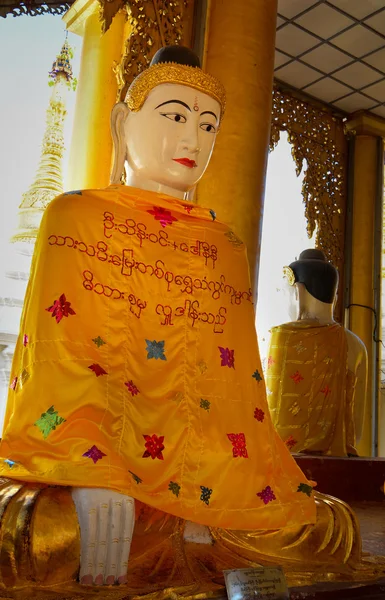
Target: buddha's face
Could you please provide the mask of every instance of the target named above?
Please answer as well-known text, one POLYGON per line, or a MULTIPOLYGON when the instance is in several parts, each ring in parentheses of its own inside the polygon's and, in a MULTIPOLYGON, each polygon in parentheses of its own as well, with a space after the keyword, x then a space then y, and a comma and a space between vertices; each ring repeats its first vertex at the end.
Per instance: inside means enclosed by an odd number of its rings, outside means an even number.
POLYGON ((127 148, 127 158, 129 166, 135 175, 181 191, 186 192, 195 186, 207 168, 213 149, 218 129, 220 114, 220 104, 209 96, 187 86, 176 84, 160 84, 152 90, 139 112, 129 112, 125 124, 125 133, 127 148))

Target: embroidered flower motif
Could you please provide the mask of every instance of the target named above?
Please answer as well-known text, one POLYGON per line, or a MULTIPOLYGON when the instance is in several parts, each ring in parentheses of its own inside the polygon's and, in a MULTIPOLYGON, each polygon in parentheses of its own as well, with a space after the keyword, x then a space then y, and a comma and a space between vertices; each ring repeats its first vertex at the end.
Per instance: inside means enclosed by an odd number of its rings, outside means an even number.
POLYGON ((23 343, 24 347, 26 347, 29 341, 29 338, 27 334, 24 334, 23 339, 23 343))
POLYGON ((297 440, 291 435, 285 440, 285 444, 290 451, 297 443, 297 440))
POLYGON ((264 421, 264 418, 265 414, 263 410, 257 407, 254 412, 254 417, 257 421, 262 422, 264 421))
POLYGON ((263 379, 262 378, 258 370, 257 370, 253 373, 252 377, 258 382, 259 382, 263 379))
POLYGON ((200 402, 200 407, 205 410, 208 411, 210 410, 211 402, 206 399, 201 399, 200 402))
POLYGON ((17 462, 10 459, 4 459, 4 463, 8 465, 11 470, 17 463, 17 462))
POLYGON ((299 404, 296 402, 295 402, 288 408, 289 412, 291 412, 293 416, 296 416, 300 411, 301 410, 299 404))
POLYGON ((131 475, 134 481, 138 484, 142 483, 142 479, 135 474, 131 471, 128 471, 131 475))
POLYGON ((99 364, 95 363, 94 363, 88 367, 89 369, 95 373, 96 377, 98 377, 102 375, 108 374, 99 364))
POLYGON ((233 231, 230 230, 224 234, 228 239, 231 244, 236 248, 242 246, 243 244, 242 240, 239 240, 241 239, 237 237, 233 231))
POLYGON ((209 212, 211 216, 213 221, 217 220, 216 219, 216 212, 213 210, 211 208, 209 212))
POLYGON ((142 457, 142 458, 146 458, 150 457, 154 460, 156 457, 160 460, 164 460, 162 452, 165 448, 164 443, 163 445, 164 440, 164 436, 159 436, 159 437, 155 434, 151 435, 153 436, 147 435, 143 435, 145 442, 145 447, 146 449, 142 457))
POLYGON ((268 486, 265 488, 260 492, 256 494, 257 496, 261 498, 261 499, 265 505, 269 503, 271 501, 276 500, 275 494, 274 493, 270 486, 268 486))
POLYGON ((326 385, 321 391, 321 393, 323 393, 326 399, 326 397, 331 393, 331 389, 326 383, 326 385))
POLYGON ((181 487, 178 483, 171 481, 170 482, 168 488, 172 493, 178 497, 180 492, 181 487))
POLYGON ((98 348, 107 343, 99 336, 97 337, 92 339, 92 340, 98 348))
POLYGON ((230 350, 229 348, 219 347, 218 348, 220 352, 221 366, 227 366, 230 368, 235 368, 234 363, 235 360, 234 355, 234 350, 230 350))
POLYGON ((58 415, 58 411, 55 411, 53 404, 46 412, 42 413, 40 418, 33 425, 38 427, 42 434, 44 439, 46 439, 50 433, 56 429, 59 426, 67 420, 58 415))
POLYGON ((328 365, 332 363, 333 363, 333 359, 330 357, 328 356, 322 361, 328 365))
POLYGON ((147 359, 154 359, 167 360, 164 353, 165 349, 165 341, 154 341, 156 340, 151 341, 146 339, 146 343, 147 359))
POLYGON ((90 458, 93 462, 95 464, 105 456, 107 455, 100 450, 99 450, 95 444, 91 448, 82 455, 83 457, 90 458))
POLYGON ((190 214, 193 208, 193 205, 184 205, 184 208, 188 214, 190 214))
POLYGON ((132 395, 133 396, 137 395, 139 392, 139 390, 133 382, 133 381, 130 380, 129 382, 125 382, 125 386, 127 386, 128 390, 132 395))
POLYGON ((267 363, 267 367, 268 369, 276 362, 271 355, 270 357, 269 355, 267 363))
POLYGON ((178 406, 182 400, 183 400, 184 396, 183 392, 178 391, 172 399, 178 406))
POLYGON ((11 388, 14 392, 16 390, 18 379, 18 377, 14 377, 14 378, 11 383, 10 386, 10 390, 11 388))
POLYGON ((306 350, 306 347, 302 345, 302 342, 300 342, 293 348, 296 350, 297 354, 300 354, 306 350))
POLYGON ((204 486, 200 486, 201 492, 200 500, 206 504, 207 505, 209 505, 209 503, 211 496, 213 490, 209 488, 204 486))
POLYGON ((76 190, 72 191, 66 192, 62 195, 66 196, 71 195, 82 195, 82 191, 80 190, 76 190))
POLYGON ((235 434, 231 433, 227 435, 228 439, 232 442, 233 448, 233 458, 240 457, 248 458, 248 455, 246 445, 246 441, 244 433, 235 434))
POLYGON ((309 485, 304 483, 300 483, 298 487, 297 492, 301 492, 306 494, 306 495, 310 497, 312 493, 313 489, 312 486, 309 485))
POLYGON ((178 219, 172 215, 170 211, 164 208, 160 207, 156 207, 154 206, 152 210, 147 210, 148 213, 153 215, 155 220, 159 221, 162 227, 167 227, 165 226, 170 225, 174 222, 179 220, 178 219))
POLYGON ((200 372, 202 376, 208 369, 208 368, 207 364, 203 361, 201 361, 198 365, 200 372))
POLYGON ((298 370, 295 373, 289 377, 294 381, 294 382, 297 386, 302 381, 304 380, 304 377, 300 374, 298 370))
POLYGON ((21 373, 19 382, 21 387, 23 387, 23 386, 29 378, 31 376, 25 368, 21 373))
POLYGON ((65 294, 61 294, 58 300, 54 301, 53 305, 46 309, 46 311, 51 312, 53 317, 55 317, 57 323, 60 323, 63 317, 67 317, 71 315, 76 315, 75 311, 71 307, 71 303, 66 300, 65 294))

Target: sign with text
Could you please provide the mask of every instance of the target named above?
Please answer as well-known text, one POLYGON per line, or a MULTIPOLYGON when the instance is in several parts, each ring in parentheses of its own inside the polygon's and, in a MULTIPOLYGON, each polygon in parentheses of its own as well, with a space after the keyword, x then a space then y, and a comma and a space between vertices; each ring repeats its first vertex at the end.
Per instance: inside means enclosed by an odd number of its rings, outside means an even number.
POLYGON ((285 600, 289 599, 289 594, 284 574, 281 568, 277 567, 262 568, 250 568, 224 571, 225 581, 229 600, 285 600))

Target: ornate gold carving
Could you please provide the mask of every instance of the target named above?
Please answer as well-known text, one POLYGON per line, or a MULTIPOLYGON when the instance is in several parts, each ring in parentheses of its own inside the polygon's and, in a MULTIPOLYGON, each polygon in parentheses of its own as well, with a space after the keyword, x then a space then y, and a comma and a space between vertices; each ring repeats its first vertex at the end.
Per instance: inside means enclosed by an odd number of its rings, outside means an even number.
POLYGON ((283 273, 287 280, 290 286, 293 286, 295 283, 295 275, 292 269, 288 266, 284 266, 283 269, 283 273))
MULTIPOLYGON (((125 4, 131 29, 131 34, 125 43, 125 49, 120 64, 113 67, 118 83, 117 102, 124 100, 129 86, 135 77, 148 67, 153 56, 160 47, 173 44, 190 45, 191 29, 193 14, 194 0, 175 0, 171 1, 165 0, 132 0, 125 4)), ((113 0, 114 4, 122 6, 121 0, 113 0)), ((99 0, 105 6, 105 0, 99 0)))
POLYGON ((287 131, 292 150, 292 155, 295 162, 297 175, 301 173, 306 162, 302 191, 305 207, 305 216, 307 220, 307 233, 310 238, 316 230, 316 245, 324 251, 328 259, 342 272, 343 268, 345 207, 346 141, 344 134, 342 119, 304 101, 298 99, 279 89, 276 85, 273 92, 272 122, 270 147, 272 151, 280 139, 280 131, 287 131))
POLYGON ((152 66, 147 69, 138 76, 129 87, 125 101, 130 109, 135 112, 140 110, 150 91, 156 86, 163 83, 175 83, 189 86, 209 95, 213 98, 218 101, 221 106, 221 120, 224 113, 226 102, 226 95, 223 85, 214 77, 206 73, 199 68, 169 62, 165 64, 160 63, 152 66))

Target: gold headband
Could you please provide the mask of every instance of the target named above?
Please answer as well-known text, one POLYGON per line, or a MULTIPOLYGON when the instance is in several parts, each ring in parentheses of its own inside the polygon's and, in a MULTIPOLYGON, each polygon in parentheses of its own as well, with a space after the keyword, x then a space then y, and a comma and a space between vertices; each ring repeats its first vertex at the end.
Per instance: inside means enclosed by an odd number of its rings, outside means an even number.
POLYGON ((226 104, 226 97, 223 85, 214 77, 206 73, 200 68, 171 62, 167 63, 159 63, 151 66, 136 77, 130 86, 126 95, 125 102, 131 111, 136 112, 141 109, 151 90, 158 85, 165 83, 181 84, 195 89, 210 96, 217 101, 218 101, 221 107, 221 113, 220 120, 222 120, 226 104))
POLYGON ((289 285, 293 286, 295 283, 295 276, 294 272, 291 267, 287 266, 285 266, 284 268, 283 266, 283 271, 284 277, 286 277, 288 281, 289 285))

